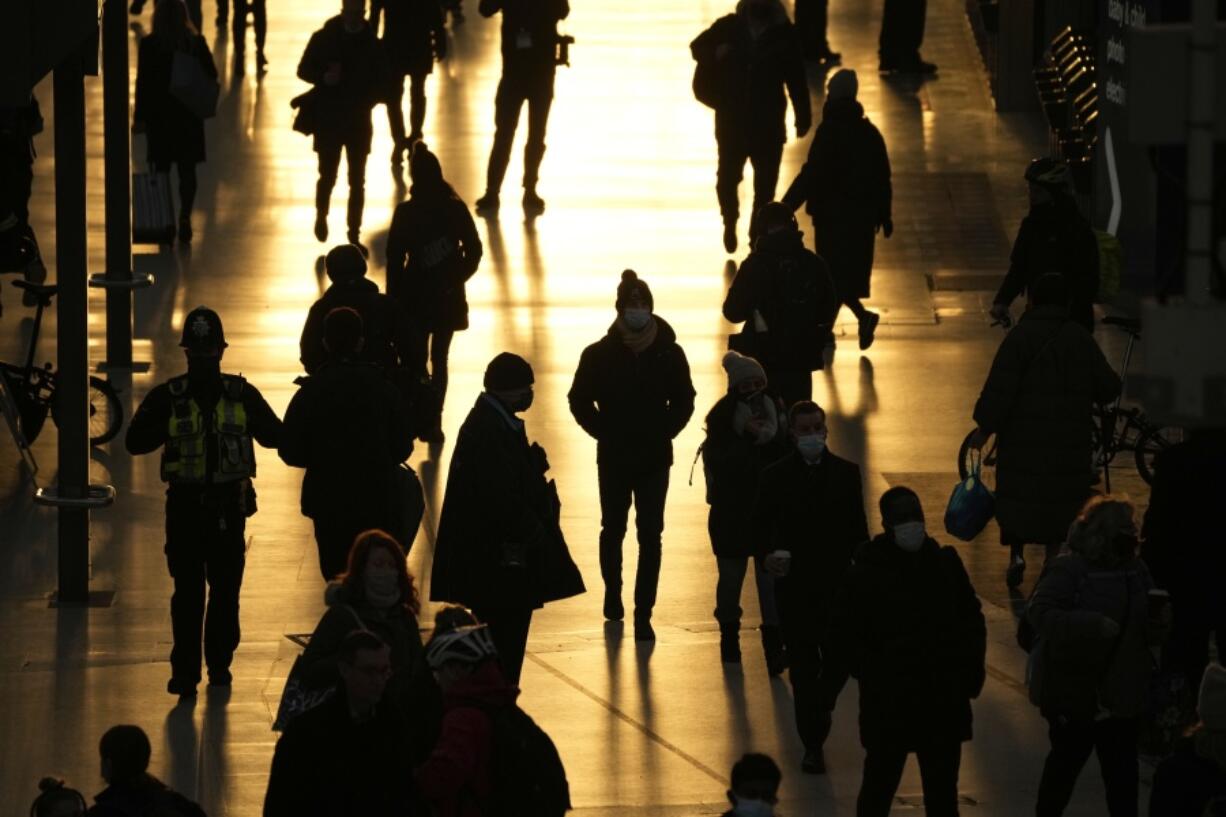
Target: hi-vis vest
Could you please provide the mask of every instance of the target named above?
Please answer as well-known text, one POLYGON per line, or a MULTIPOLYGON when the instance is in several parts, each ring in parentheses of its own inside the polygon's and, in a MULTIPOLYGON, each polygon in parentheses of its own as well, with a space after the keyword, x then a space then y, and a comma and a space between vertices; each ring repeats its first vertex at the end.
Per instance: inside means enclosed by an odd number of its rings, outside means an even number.
POLYGON ((247 428, 247 416, 241 398, 245 380, 240 377, 222 374, 222 393, 211 416, 211 428, 205 428, 205 415, 195 400, 188 395, 188 381, 186 375, 168 381, 172 402, 172 411, 169 423, 169 438, 164 447, 161 465, 162 481, 181 484, 227 483, 252 478, 255 474, 255 460, 252 440, 247 428), (215 469, 211 476, 207 474, 209 454, 207 447, 210 437, 216 447, 214 454, 215 469))

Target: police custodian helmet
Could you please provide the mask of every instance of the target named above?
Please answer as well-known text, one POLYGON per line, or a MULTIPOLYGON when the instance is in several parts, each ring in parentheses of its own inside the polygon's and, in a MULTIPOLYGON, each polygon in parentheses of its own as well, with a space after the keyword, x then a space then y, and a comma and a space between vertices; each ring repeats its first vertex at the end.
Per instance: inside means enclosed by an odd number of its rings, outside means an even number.
POLYGON ((186 315, 183 326, 180 346, 189 350, 222 349, 227 346, 221 321, 216 312, 204 306, 198 306, 186 315))

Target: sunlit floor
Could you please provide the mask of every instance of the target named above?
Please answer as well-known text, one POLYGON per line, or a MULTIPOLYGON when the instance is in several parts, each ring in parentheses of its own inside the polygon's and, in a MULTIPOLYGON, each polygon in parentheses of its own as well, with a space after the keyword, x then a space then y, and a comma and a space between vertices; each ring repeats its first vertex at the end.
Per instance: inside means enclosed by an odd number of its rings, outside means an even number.
MULTIPOLYGON (((718 311, 732 269, 720 248, 712 116, 691 97, 688 42, 727 5, 693 0, 574 2, 572 67, 559 73, 541 186, 549 211, 527 224, 518 205, 519 148, 504 189, 502 219, 479 223, 488 256, 469 288, 473 327, 455 340, 445 428, 454 433, 480 387, 485 361, 504 348, 525 355, 537 370, 537 403, 527 416, 529 434, 548 449, 564 505, 563 526, 592 593, 545 609, 534 619, 522 703, 555 737, 568 767, 575 806, 590 814, 712 814, 720 810, 732 760, 750 748, 774 753, 784 767, 786 814, 852 814, 860 776, 854 683, 841 699, 828 749, 829 777, 803 777, 787 682, 768 679, 757 643, 755 604, 745 595, 744 669, 721 668, 712 614, 715 578, 702 488, 688 479, 705 412, 726 387, 719 361, 730 328, 718 311), (652 286, 657 311, 675 326, 693 367, 699 410, 676 444, 655 648, 639 646, 602 626, 596 546, 599 522, 593 444, 571 420, 565 398, 580 350, 606 331, 619 272, 633 266, 652 286)), ((55 578, 55 515, 33 505, 10 440, 2 438, 0 453, 0 814, 23 814, 38 776, 56 772, 90 793, 99 788, 95 744, 106 725, 140 723, 154 739, 153 771, 218 815, 259 814, 275 735, 268 728, 296 648, 286 634, 310 632, 323 607, 310 524, 297 511, 301 474, 260 451, 260 512, 249 524, 250 545, 233 693, 179 706, 166 693, 170 585, 162 554, 162 490, 155 457, 131 458, 115 443, 94 453, 95 478, 119 489, 116 506, 92 515, 93 587, 117 591, 113 607, 88 611, 47 609, 55 578)), ((1046 146, 1043 132, 1029 116, 995 114, 960 0, 930 1, 925 55, 941 65, 940 78, 920 85, 884 81, 875 74, 879 3, 833 0, 830 42, 860 74, 861 100, 886 137, 895 174, 895 237, 880 242, 871 306, 884 314, 877 345, 861 357, 848 314, 834 372, 816 377, 816 395, 830 409, 831 449, 863 464, 869 505, 891 483, 918 488, 936 525, 955 477, 955 452, 1000 333, 986 326, 987 291, 952 291, 938 282, 1000 275, 1024 204, 1023 163, 1046 146)), ((304 89, 293 73, 309 34, 334 10, 330 0, 270 4, 269 75, 237 74, 229 63, 234 46, 205 3, 206 30, 223 75, 219 116, 210 122, 193 245, 136 257, 158 281, 136 299, 137 354, 153 364, 149 374, 113 375, 129 413, 152 385, 182 370, 176 335, 184 312, 202 302, 221 312, 229 341, 225 368, 248 376, 280 412, 293 394, 302 319, 321 289, 321 247, 311 237, 315 159, 308 140, 292 131, 289 100, 304 89)), ((965 750, 961 788, 973 814, 1029 815, 1046 744, 1044 724, 1025 698, 1000 548, 991 529, 962 550, 990 618, 989 683, 976 707, 976 739, 965 750)), ((469 203, 482 192, 498 71, 498 27, 469 9, 469 22, 452 32, 451 58, 430 77, 426 136, 456 188, 469 203)), ((386 228, 407 181, 391 174, 385 112, 377 108, 364 234, 381 282, 386 228)), ((88 80, 90 270, 102 270, 101 84, 88 80)), ((450 446, 414 455, 430 506, 410 563, 425 586, 450 446)), ((35 221, 54 274, 52 125, 38 142, 35 221)), ((0 357, 14 360, 30 329, 29 315, 10 288, 0 329, 0 357)), ((1101 815, 1101 786, 1090 764, 1070 815, 1101 815)), ((50 428, 36 446, 43 484, 54 478, 55 434, 50 428)), ((91 302, 91 358, 105 358, 101 296, 91 302)), ((918 773, 911 765, 900 789, 899 814, 917 809, 918 773)), ((788 143, 782 176, 786 184, 803 160, 808 141, 788 143)), ((54 358, 54 315, 46 323, 39 358, 54 358)), ((333 212, 333 234, 342 234, 343 173, 333 212)), ((37 89, 45 112, 52 111, 49 79, 37 89)), ((820 111, 821 76, 809 76, 820 111)), ((134 160, 143 164, 143 138, 135 139, 134 160)))

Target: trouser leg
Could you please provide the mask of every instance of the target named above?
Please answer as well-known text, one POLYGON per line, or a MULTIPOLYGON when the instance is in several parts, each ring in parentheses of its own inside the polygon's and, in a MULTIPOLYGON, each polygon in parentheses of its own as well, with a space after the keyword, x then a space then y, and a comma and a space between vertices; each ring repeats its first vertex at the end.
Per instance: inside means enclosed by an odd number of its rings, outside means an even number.
POLYGON ((867 311, 860 300, 854 296, 843 299, 843 305, 847 306, 856 318, 860 319, 867 315, 867 311))
POLYGON ((763 627, 778 627, 780 622, 777 606, 775 587, 775 577, 766 571, 762 560, 758 558, 753 558, 755 581, 763 627))
POLYGON ((961 742, 956 740, 943 740, 921 748, 916 753, 921 776, 925 813, 927 817, 958 817, 958 784, 961 754, 961 742))
POLYGON ((426 73, 410 74, 410 135, 415 138, 421 138, 426 114, 427 102, 425 91, 426 73))
POLYGON ((430 339, 430 365, 431 379, 439 398, 440 411, 445 400, 449 379, 449 352, 455 332, 448 329, 433 332, 430 339))
POLYGON ((521 109, 525 101, 525 96, 518 82, 504 75, 500 81, 495 100, 495 133, 487 169, 487 192, 496 193, 500 191, 507 168, 521 109))
POLYGON ((177 167, 179 180, 181 209, 180 218, 189 218, 192 212, 198 188, 197 171, 195 162, 178 162, 177 167))
POLYGON ((200 680, 202 655, 202 635, 205 607, 205 544, 201 532, 191 519, 172 518, 168 513, 166 554, 168 567, 174 586, 170 607, 173 641, 170 659, 172 678, 182 683, 195 684, 200 680))
POLYGON ((849 679, 849 673, 846 667, 837 657, 837 653, 829 649, 828 633, 819 643, 821 658, 821 674, 817 689, 816 705, 824 714, 823 721, 824 731, 820 736, 823 743, 831 727, 831 716, 837 702, 838 697, 849 679))
POLYGON ((900 748, 873 747, 866 750, 861 786, 857 801, 856 817, 884 817, 888 815, 904 769, 908 752, 900 748))
POLYGON ((1049 734, 1051 748, 1045 762, 1040 782, 1036 807, 1036 817, 1061 817, 1072 795, 1078 777, 1094 746, 1093 722, 1087 721, 1069 721, 1056 718, 1049 720, 1049 734))
POLYGON ((750 231, 751 239, 757 236, 756 221, 757 213, 764 204, 774 200, 776 193, 783 148, 783 143, 770 142, 753 145, 749 155, 754 174, 754 194, 751 214, 750 231))
POLYGON ((321 574, 325 581, 330 581, 342 573, 347 569, 349 551, 357 535, 361 529, 359 525, 345 515, 333 512, 313 520, 321 574))
POLYGON ((740 624, 742 612, 740 598, 749 559, 745 557, 717 557, 717 574, 715 619, 722 624, 740 624))
POLYGON ((527 96, 528 108, 528 131, 525 145, 523 186, 525 190, 535 191, 539 176, 539 170, 546 148, 546 130, 554 92, 554 77, 552 73, 547 76, 535 80, 527 96))
POLYGON ((1095 723, 1094 742, 1106 791, 1106 798, 1110 817, 1138 817, 1139 778, 1137 744, 1137 723, 1135 719, 1109 718, 1095 723))
POLYGON ((602 579, 608 594, 619 594, 622 586, 622 549, 632 497, 632 486, 630 480, 621 467, 598 460, 598 476, 601 511, 601 530, 599 542, 599 556, 602 579))
POLYGON ((396 156, 399 156, 406 142, 405 122, 403 113, 404 75, 397 75, 391 84, 389 97, 386 104, 389 126, 396 156))
POLYGON ((814 642, 810 623, 790 610, 782 615, 783 634, 787 651, 789 666, 788 676, 793 692, 794 714, 798 732, 806 751, 819 751, 829 730, 826 713, 821 704, 821 658, 819 645, 814 642))
POLYGON ((721 214, 725 224, 735 224, 739 217, 739 207, 738 188, 743 178, 745 162, 748 158, 748 154, 743 145, 742 140, 733 136, 721 136, 717 130, 717 147, 718 159, 716 185, 717 198, 721 214))
POLYGON ((359 138, 348 141, 345 148, 348 170, 349 196, 347 212, 347 225, 351 238, 355 238, 360 231, 364 211, 365 191, 365 167, 370 145, 370 139, 359 138))
POLYGON ((211 676, 228 670, 241 636, 239 616, 240 592, 245 566, 245 520, 237 516, 227 522, 227 531, 216 540, 215 546, 207 556, 205 568, 209 591, 204 624, 204 657, 211 676))
POLYGON ((267 31, 267 19, 266 0, 249 0, 252 4, 255 41, 257 49, 257 54, 264 55, 267 31))
POLYGON ((326 217, 330 209, 331 195, 335 185, 339 167, 342 144, 338 142, 321 144, 317 146, 318 164, 318 178, 316 190, 316 211, 319 216, 326 217))
POLYGON ((234 0, 234 14, 231 23, 231 29, 235 59, 239 60, 245 49, 245 39, 247 23, 251 0, 234 0))
POLYGON ((490 634, 498 653, 498 659, 507 682, 514 686, 518 685, 526 652, 526 646, 533 612, 531 608, 507 607, 498 606, 490 607, 475 605, 473 611, 479 620, 489 625, 490 634))
POLYGON ((656 471, 641 475, 634 482, 634 498, 637 538, 639 548, 634 597, 636 619, 649 619, 656 601, 662 557, 662 534, 664 526, 664 513, 669 481, 669 467, 664 467, 656 471))
POLYGON ((413 320, 407 333, 409 358, 402 361, 416 376, 421 377, 428 376, 427 363, 429 356, 430 334, 428 328, 413 320))

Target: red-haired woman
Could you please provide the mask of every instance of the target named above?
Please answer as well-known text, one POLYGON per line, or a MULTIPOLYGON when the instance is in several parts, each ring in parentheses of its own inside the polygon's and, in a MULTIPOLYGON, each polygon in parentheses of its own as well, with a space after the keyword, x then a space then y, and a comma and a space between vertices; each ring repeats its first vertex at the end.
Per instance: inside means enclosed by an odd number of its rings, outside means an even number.
POLYGON ((339 681, 337 659, 340 646, 346 635, 356 629, 367 629, 379 636, 391 649, 392 676, 385 694, 397 704, 410 727, 415 762, 421 762, 434 744, 441 717, 441 696, 425 658, 417 617, 421 609, 414 579, 407 569, 405 552, 393 537, 381 530, 369 530, 357 535, 350 551, 347 571, 328 585, 325 593, 326 611, 317 626, 303 655, 304 681, 311 687, 329 686, 339 681))

